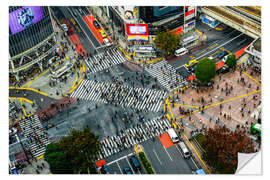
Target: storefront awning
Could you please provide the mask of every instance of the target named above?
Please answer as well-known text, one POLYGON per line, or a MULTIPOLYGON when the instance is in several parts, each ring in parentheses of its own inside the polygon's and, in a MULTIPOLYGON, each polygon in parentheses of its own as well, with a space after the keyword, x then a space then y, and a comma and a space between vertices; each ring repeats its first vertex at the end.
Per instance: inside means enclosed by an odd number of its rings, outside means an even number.
POLYGON ((128 36, 128 41, 148 41, 148 36, 142 35, 130 35, 132 36, 128 36))

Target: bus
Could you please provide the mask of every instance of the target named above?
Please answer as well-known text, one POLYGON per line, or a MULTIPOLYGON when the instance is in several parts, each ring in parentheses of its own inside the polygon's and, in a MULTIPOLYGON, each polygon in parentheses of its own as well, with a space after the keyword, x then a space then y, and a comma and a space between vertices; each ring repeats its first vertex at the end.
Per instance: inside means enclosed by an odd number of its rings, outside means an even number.
POLYGON ((251 134, 258 136, 256 137, 261 137, 261 125, 262 124, 256 123, 252 125, 251 130, 251 134))

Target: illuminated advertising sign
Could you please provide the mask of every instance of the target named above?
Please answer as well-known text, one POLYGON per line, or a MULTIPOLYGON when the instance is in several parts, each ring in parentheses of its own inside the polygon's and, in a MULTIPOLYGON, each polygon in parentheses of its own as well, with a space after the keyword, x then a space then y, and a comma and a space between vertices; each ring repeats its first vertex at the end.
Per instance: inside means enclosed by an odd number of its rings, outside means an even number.
POLYGON ((127 35, 147 35, 149 34, 148 25, 149 24, 126 24, 126 29, 127 35))
POLYGON ((44 16, 42 9, 42 7, 38 6, 23 6, 23 7, 16 10, 10 13, 9 14, 9 26, 12 34, 15 34, 21 31, 22 31, 32 24, 34 24, 41 20, 44 16))
POLYGON ((185 13, 185 16, 188 16, 194 13, 195 13, 195 9, 193 9, 185 13))

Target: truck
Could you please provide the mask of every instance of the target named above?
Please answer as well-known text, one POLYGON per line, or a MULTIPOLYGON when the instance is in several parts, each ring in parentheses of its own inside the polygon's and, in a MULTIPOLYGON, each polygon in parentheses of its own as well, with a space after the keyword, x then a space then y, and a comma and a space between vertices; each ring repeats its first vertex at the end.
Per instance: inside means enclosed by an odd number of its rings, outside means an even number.
POLYGON ((168 134, 170 137, 173 143, 175 143, 179 142, 179 138, 173 128, 169 128, 171 129, 168 129, 168 134))

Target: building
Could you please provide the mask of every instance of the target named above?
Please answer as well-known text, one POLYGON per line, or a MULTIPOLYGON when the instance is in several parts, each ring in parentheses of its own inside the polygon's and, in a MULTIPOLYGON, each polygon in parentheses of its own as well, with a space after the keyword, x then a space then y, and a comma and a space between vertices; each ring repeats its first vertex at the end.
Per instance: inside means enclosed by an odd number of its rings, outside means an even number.
POLYGON ((110 32, 109 34, 112 34, 113 38, 126 48, 130 45, 149 45, 153 44, 153 40, 156 31, 160 28, 165 30, 167 29, 176 34, 180 35, 188 32, 194 30, 195 26, 196 10, 197 8, 194 6, 113 6, 93 7, 93 6, 88 8, 94 13, 95 17, 96 16, 100 19, 104 20, 106 26, 109 26, 110 32), (129 33, 132 31, 134 33, 129 33))
POLYGON ((55 48, 58 46, 54 35, 54 29, 51 17, 49 7, 33 6, 10 6, 9 9, 9 72, 10 82, 13 83, 25 79, 32 74, 43 70, 47 65, 49 60, 54 57, 55 53, 55 48))
POLYGON ((250 58, 251 60, 254 64, 255 65, 259 66, 260 68, 261 64, 261 37, 260 37, 256 39, 244 50, 249 54, 250 54, 250 58))

